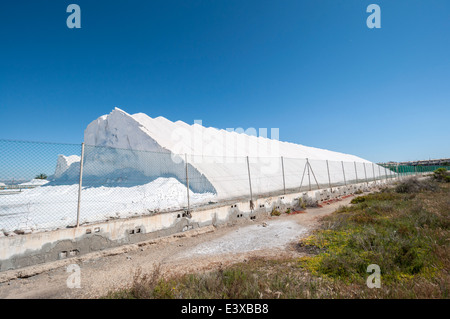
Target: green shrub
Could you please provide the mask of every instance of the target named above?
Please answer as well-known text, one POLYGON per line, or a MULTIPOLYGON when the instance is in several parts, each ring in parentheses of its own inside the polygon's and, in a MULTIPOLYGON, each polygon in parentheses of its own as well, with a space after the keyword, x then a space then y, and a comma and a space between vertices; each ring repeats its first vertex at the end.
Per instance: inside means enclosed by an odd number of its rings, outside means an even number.
POLYGON ((161 278, 153 289, 152 294, 152 298, 159 299, 173 299, 175 298, 174 291, 174 287, 167 281, 161 278))
POLYGON ((281 215, 280 211, 279 211, 275 208, 274 207, 271 213, 271 216, 279 216, 281 215))
POLYGON ((299 197, 298 202, 298 206, 303 209, 307 208, 306 207, 306 204, 301 197, 300 199, 299 197))
POLYGON ((352 204, 356 204, 361 203, 365 201, 366 201, 366 197, 364 196, 360 196, 353 198, 351 201, 352 204))
POLYGON ((385 282, 399 282, 407 278, 432 276, 436 272, 445 267, 446 259, 444 251, 446 243, 443 239, 449 226, 448 211, 448 201, 443 200, 437 203, 424 201, 424 198, 445 198, 444 191, 449 188, 441 188, 438 184, 426 180, 422 181, 412 179, 401 182, 395 191, 386 191, 353 198, 353 205, 340 207, 334 214, 324 217, 321 229, 308 239, 308 245, 322 249, 320 253, 302 262, 301 266, 309 270, 316 275, 324 275, 328 277, 353 282, 365 277, 367 264, 377 263, 382 269, 385 282), (437 190, 432 193, 419 193, 430 189, 437 190))
POLYGON ((443 182, 450 182, 450 175, 446 168, 441 167, 441 168, 436 169, 433 173, 433 177, 436 181, 443 182))
POLYGON ((411 177, 413 178, 408 178, 407 180, 403 181, 396 186, 395 191, 398 193, 409 193, 407 194, 416 193, 422 191, 432 191, 436 190, 436 185, 427 180, 419 180, 416 178, 411 177))
MULTIPOLYGON (((437 189, 433 192, 399 193, 392 189, 364 196, 364 201, 348 206, 342 206, 333 214, 323 217, 321 226, 308 237, 302 239, 297 247, 305 256, 293 259, 273 260, 263 256, 259 259, 252 259, 217 270, 178 275, 164 279, 160 273, 159 266, 151 272, 143 275, 138 270, 130 287, 110 293, 107 298, 152 298, 213 299, 230 298, 234 299, 281 298, 387 298, 391 299, 404 298, 449 298, 448 271, 450 266, 448 242, 450 225, 449 195, 450 185, 433 183, 437 189), (380 266, 382 278, 382 289, 367 289, 366 281, 368 277, 367 268, 371 264, 376 264, 380 266)), ((278 216, 279 211, 275 208, 271 211, 278 216)))

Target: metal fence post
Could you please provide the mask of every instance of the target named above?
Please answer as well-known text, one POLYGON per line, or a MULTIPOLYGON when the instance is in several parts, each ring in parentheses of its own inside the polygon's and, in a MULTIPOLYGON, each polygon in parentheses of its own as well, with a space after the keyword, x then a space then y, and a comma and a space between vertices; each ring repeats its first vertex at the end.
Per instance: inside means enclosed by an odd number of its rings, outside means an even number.
POLYGON ((309 167, 311 170, 311 172, 315 180, 317 187, 317 189, 320 189, 320 187, 316 178, 313 170, 312 167, 308 161, 309 167))
POLYGON ((330 176, 329 167, 328 160, 326 160, 327 168, 327 172, 328 174, 329 186, 332 193, 332 189, 330 176))
POLYGON ((307 164, 306 162, 304 168, 301 181, 299 189, 299 193, 301 190, 303 182, 306 169, 307 164))
POLYGON ((283 156, 281 156, 282 170, 283 181, 283 185, 284 195, 286 194, 285 179, 284 165, 284 161, 283 156))
POLYGON ((346 187, 346 179, 344 165, 343 161, 341 161, 343 173, 344 180, 344 184, 346 187))
POLYGON ((374 182, 376 185, 375 171, 374 167, 374 163, 372 163, 373 175, 374 182))
POLYGON ((247 156, 248 175, 249 177, 250 194, 250 209, 253 210, 253 199, 252 190, 251 179, 250 170, 249 161, 249 157, 247 156))
POLYGON ((187 194, 188 208, 188 212, 190 212, 190 202, 189 187, 189 183, 188 168, 188 164, 187 155, 185 152, 185 156, 186 172, 186 178, 187 194))
POLYGON ((309 191, 311 191, 311 187, 310 174, 310 169, 309 162, 308 158, 306 158, 307 162, 307 164, 306 164, 308 169, 308 173, 309 187, 309 191))
POLYGON ((80 222, 80 208, 81 200, 82 182, 83 172, 84 160, 84 156, 85 146, 84 141, 81 145, 81 151, 80 168, 79 187, 78 195, 77 210, 77 221, 76 226, 78 229, 80 222))

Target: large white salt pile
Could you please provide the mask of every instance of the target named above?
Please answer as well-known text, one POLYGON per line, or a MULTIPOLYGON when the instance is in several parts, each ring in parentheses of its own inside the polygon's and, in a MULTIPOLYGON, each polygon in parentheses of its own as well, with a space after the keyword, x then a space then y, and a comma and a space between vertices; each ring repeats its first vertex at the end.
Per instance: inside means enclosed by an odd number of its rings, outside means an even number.
POLYGON ((55 172, 53 176, 53 178, 58 178, 62 176, 69 168, 73 163, 76 163, 80 161, 80 156, 75 155, 67 156, 63 155, 59 155, 57 161, 55 172))
MULTIPOLYGON (((185 183, 185 153, 187 156, 190 188, 196 192, 214 192, 221 198, 247 196, 249 192, 248 168, 249 167, 253 193, 264 193, 283 189, 282 158, 283 162, 286 188, 295 188, 310 181, 324 186, 328 184, 328 169, 333 183, 344 182, 343 169, 345 172, 347 181, 355 180, 371 179, 380 173, 380 168, 368 161, 356 156, 287 142, 230 131, 204 127, 198 124, 189 125, 181 121, 173 122, 162 117, 152 118, 142 113, 131 115, 116 107, 110 114, 102 116, 89 124, 85 131, 86 156, 84 170, 87 182, 100 183, 107 177, 109 181, 117 181, 131 185, 141 185, 143 181, 160 177, 174 177, 185 183), (311 165, 306 167, 306 158, 311 165), (329 161, 327 169, 325 160, 329 161)), ((73 175, 77 175, 77 170, 73 169, 73 175)))

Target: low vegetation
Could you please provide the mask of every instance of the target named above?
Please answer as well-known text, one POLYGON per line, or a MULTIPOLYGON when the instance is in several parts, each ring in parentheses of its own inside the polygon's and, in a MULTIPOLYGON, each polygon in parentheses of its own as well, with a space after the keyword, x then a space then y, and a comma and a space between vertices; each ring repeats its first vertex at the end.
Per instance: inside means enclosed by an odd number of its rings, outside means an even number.
POLYGON ((440 182, 444 182, 449 183, 450 181, 450 174, 447 170, 446 168, 437 168, 433 173, 433 177, 436 181, 440 182))
POLYGON ((274 208, 273 208, 271 212, 271 216, 280 216, 281 214, 281 213, 278 209, 274 208))
POLYGON ((210 272, 164 278, 158 268, 151 274, 137 273, 133 282, 129 288, 109 293, 108 298, 332 298, 449 298, 450 268, 449 230, 450 220, 450 184, 436 179, 420 180, 412 178, 376 193, 355 197, 350 205, 341 207, 334 213, 322 219, 321 228, 297 244, 296 249, 304 255, 299 258, 270 260, 259 258, 210 272), (381 268, 381 288, 372 288, 367 287, 368 267, 373 263, 381 268))
MULTIPOLYGON (((395 286, 406 282, 433 281, 439 278, 439 283, 448 283, 447 269, 450 269, 448 235, 450 207, 449 186, 439 185, 426 180, 422 181, 413 178, 400 183, 393 189, 386 189, 381 192, 353 198, 351 206, 342 207, 332 215, 323 219, 322 229, 303 241, 301 245, 317 247, 323 253, 302 259, 303 267, 315 275, 339 280, 346 283, 362 283, 367 276, 367 265, 376 264, 381 267, 383 284, 395 286)), ((446 296, 448 287, 441 293, 446 296)))

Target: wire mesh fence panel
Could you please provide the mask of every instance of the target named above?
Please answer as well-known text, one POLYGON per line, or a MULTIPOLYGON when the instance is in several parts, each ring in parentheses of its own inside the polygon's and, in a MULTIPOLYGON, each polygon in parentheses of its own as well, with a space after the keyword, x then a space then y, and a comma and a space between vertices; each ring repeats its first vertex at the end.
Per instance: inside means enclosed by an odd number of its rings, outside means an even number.
POLYGON ((377 165, 379 172, 379 177, 378 179, 384 182, 387 182, 389 179, 390 178, 388 169, 382 165, 377 165))
POLYGON ((354 162, 342 162, 343 169, 343 173, 345 173, 345 177, 347 185, 349 184, 353 184, 359 182, 356 167, 354 162))
POLYGON ((393 179, 399 179, 401 177, 400 172, 400 170, 398 166, 393 166, 391 169, 393 177, 393 179))
POLYGON ((400 179, 403 178, 404 174, 404 173, 403 169, 404 170, 403 166, 399 166, 401 165, 397 166, 397 171, 400 178, 400 179))
MULTIPOLYGON (((309 160, 311 171, 312 172, 314 189, 327 188, 329 188, 331 184, 331 178, 330 163, 325 160, 309 160)), ((332 166, 331 166, 332 171, 336 167, 332 166)))
POLYGON ((382 182, 386 180, 386 176, 384 174, 384 168, 379 165, 375 165, 376 175, 376 180, 380 182, 382 182))
POLYGON ((348 162, 279 157, 209 156, 183 154, 178 155, 165 151, 155 152, 86 145, 83 149, 84 155, 81 159, 82 145, 74 144, 43 143, 0 140, 0 229, 5 233, 16 231, 18 233, 75 226, 79 224, 171 211, 191 209, 196 207, 230 200, 255 199, 259 197, 347 185, 355 183, 370 183, 401 178, 413 175, 428 175, 441 166, 374 164, 365 162, 348 162))
POLYGON ((250 186, 248 168, 247 158, 240 156, 233 157, 215 156, 187 155, 189 166, 189 178, 189 185, 191 188, 191 180, 198 182, 198 187, 195 191, 210 194, 210 202, 216 202, 220 200, 228 200, 236 198, 250 199, 250 186))
POLYGON ((397 170, 395 166, 391 166, 390 168, 389 166, 389 171, 391 172, 389 172, 391 176, 391 180, 394 179, 398 178, 397 170))
POLYGON ((347 184, 346 178, 344 175, 343 162, 339 161, 328 161, 328 165, 330 174, 331 187, 337 187, 345 185, 347 184))
POLYGON ((381 183, 385 178, 385 175, 384 177, 381 169, 381 166, 377 165, 374 165, 375 179, 376 181, 381 183))
POLYGON ((375 166, 373 163, 364 163, 366 170, 367 174, 367 178, 368 182, 374 182, 376 181, 376 177, 375 166))
POLYGON ((428 172, 433 172, 438 169, 441 168, 443 168, 447 170, 448 171, 450 171, 450 166, 444 165, 440 166, 432 166, 432 170, 428 172))
POLYGON ((398 170, 399 175, 404 176, 416 175, 426 173, 431 173, 435 171, 436 169, 440 168, 444 168, 450 171, 450 167, 448 166, 431 165, 427 166, 419 165, 397 165, 392 167, 393 170, 397 172, 398 170))
MULTIPOLYGON (((154 152, 85 145, 85 150, 81 199, 80 224, 96 221, 144 215, 149 215, 159 212, 180 210, 187 207, 186 164, 184 158, 174 156, 168 152, 154 152)), ((191 182, 191 187, 195 190, 199 184, 194 177, 191 182)), ((193 195, 191 200, 195 201, 199 199, 193 195)))
POLYGON ((290 158, 283 158, 284 168, 284 172, 286 188, 287 192, 291 192, 306 191, 309 189, 308 176, 307 167, 307 163, 306 159, 290 158))
POLYGON ((0 230, 8 232, 14 231, 19 232, 25 232, 37 230, 46 230, 76 225, 76 217, 78 193, 79 164, 81 149, 80 144, 59 144, 0 140, 0 230), (72 181, 63 178, 69 170, 77 178, 72 181))
POLYGON ((381 165, 382 169, 383 170, 386 182, 388 182, 391 178, 391 170, 385 166, 381 165))
POLYGON ((282 162, 280 157, 249 157, 248 159, 252 188, 252 192, 254 196, 283 194, 284 190, 282 162))
POLYGON ((363 163, 365 162, 361 163, 357 163, 357 164, 361 164, 363 168, 364 174, 364 182, 368 184, 370 180, 370 175, 369 177, 370 169, 368 167, 367 163, 363 163))
POLYGON ((356 162, 354 163, 355 167, 355 175, 357 175, 357 182, 360 183, 366 183, 367 179, 366 180, 367 175, 367 171, 366 171, 364 163, 358 162, 356 162))
POLYGON ((388 175, 389 174, 391 179, 395 179, 397 177, 396 174, 396 170, 395 166, 388 165, 387 167, 388 171, 388 175))

